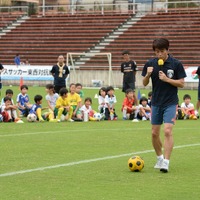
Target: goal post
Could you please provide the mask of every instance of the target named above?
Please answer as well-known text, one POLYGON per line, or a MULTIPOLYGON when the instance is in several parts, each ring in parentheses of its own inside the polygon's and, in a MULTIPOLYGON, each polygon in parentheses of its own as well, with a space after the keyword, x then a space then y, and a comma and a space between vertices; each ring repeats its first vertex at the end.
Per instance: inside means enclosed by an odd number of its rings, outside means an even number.
MULTIPOLYGON (((107 76, 108 83, 106 84, 111 85, 112 80, 114 85, 114 83, 112 71, 112 54, 110 53, 78 53, 70 52, 66 54, 66 65, 70 67, 70 74, 74 76, 74 79, 76 79, 78 83, 80 80, 80 70, 78 75, 77 72, 81 67, 81 64, 76 63, 74 60, 78 58, 80 60, 82 59, 81 63, 82 62, 86 62, 92 58, 92 57, 97 56, 105 57, 106 60, 107 58, 108 65, 103 67, 108 67, 108 78, 107 76)), ((93 69, 95 67, 99 67, 99 65, 97 66, 98 65, 94 66, 93 65, 93 69)))

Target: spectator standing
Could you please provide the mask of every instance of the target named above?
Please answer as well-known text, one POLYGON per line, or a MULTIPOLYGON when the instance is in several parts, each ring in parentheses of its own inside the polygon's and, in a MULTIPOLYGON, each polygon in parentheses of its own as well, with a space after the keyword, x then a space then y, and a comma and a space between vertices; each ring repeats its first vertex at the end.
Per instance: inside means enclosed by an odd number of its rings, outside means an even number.
POLYGON ((152 83, 152 96, 151 107, 152 113, 151 117, 152 131, 152 143, 156 153, 157 157, 157 164, 153 167, 159 169, 163 172, 168 172, 169 168, 169 163, 174 143, 173 140, 172 130, 176 116, 176 110, 178 103, 178 87, 184 88, 184 79, 186 75, 184 68, 180 61, 174 58, 168 54, 169 48, 169 41, 164 38, 154 39, 152 46, 156 57, 147 61, 142 71, 143 81, 143 85, 146 86, 148 85, 151 77, 152 83), (161 126, 164 121, 164 156, 162 150, 162 143, 160 135, 161 126))
POLYGON ((21 63, 19 54, 16 54, 15 59, 14 57, 14 62, 17 67, 20 66, 21 63))
POLYGON ((2 88, 1 75, 1 74, 4 70, 4 68, 2 64, 0 62, 0 92, 2 88))
POLYGON ((55 92, 59 94, 60 89, 62 88, 66 88, 66 77, 68 76, 69 72, 69 70, 67 66, 65 65, 64 60, 64 56, 62 55, 61 54, 58 58, 58 63, 52 67, 51 72, 51 73, 54 78, 54 86, 55 92))
POLYGON ((123 76, 123 84, 122 91, 125 92, 126 92, 127 89, 130 89, 135 90, 135 84, 136 78, 137 66, 135 61, 131 60, 129 54, 130 54, 128 50, 124 50, 122 53, 124 60, 124 62, 122 62, 121 67, 121 71, 124 75, 123 76))

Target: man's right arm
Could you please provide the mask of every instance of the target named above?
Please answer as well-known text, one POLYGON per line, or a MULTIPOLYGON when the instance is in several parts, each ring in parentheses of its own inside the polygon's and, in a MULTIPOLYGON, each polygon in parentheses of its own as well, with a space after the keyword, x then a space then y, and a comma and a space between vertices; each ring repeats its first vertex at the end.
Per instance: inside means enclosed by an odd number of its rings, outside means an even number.
POLYGON ((147 72, 143 79, 143 85, 146 86, 149 84, 149 80, 151 76, 151 74, 153 71, 153 67, 147 67, 147 72))

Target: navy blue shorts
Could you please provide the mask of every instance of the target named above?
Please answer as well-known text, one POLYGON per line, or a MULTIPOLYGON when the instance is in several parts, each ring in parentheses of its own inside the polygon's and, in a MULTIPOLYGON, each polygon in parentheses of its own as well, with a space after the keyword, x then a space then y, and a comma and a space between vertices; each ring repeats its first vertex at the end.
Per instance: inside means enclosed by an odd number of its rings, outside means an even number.
POLYGON ((174 122, 176 118, 176 111, 177 105, 172 105, 164 107, 152 106, 151 109, 151 124, 154 125, 161 125, 163 122, 166 123, 174 124, 174 122))

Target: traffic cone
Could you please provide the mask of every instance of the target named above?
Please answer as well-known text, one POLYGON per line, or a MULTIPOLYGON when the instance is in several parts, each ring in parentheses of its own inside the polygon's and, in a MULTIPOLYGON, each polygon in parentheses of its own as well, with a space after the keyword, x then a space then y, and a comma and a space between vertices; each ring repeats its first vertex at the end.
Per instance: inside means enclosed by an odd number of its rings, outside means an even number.
POLYGON ((24 83, 23 82, 23 77, 21 77, 20 80, 19 88, 21 91, 21 87, 24 83))

